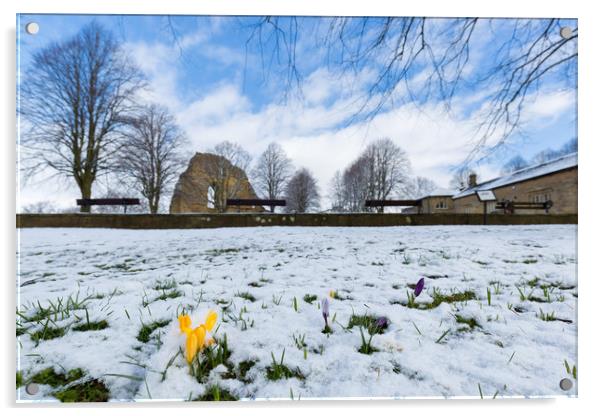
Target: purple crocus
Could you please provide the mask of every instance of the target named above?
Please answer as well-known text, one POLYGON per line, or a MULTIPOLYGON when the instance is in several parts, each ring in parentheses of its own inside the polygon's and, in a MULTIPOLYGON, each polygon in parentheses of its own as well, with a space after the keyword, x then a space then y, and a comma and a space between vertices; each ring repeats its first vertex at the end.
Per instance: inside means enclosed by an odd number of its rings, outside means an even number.
POLYGON ((329 302, 327 298, 323 298, 321 302, 322 315, 324 319, 326 327, 327 326, 328 326, 329 306, 329 302))
POLYGON ((424 278, 420 278, 415 287, 414 292, 415 297, 418 297, 422 291, 423 290, 425 281, 424 278))
POLYGON ((375 322, 376 327, 380 330, 385 330, 388 326, 388 320, 386 317, 382 316, 382 317, 377 318, 375 322))
POLYGON ((328 298, 323 298, 321 302, 322 315, 324 319, 325 325, 324 330, 323 328, 322 333, 327 334, 333 333, 328 324, 329 310, 329 303, 328 298))

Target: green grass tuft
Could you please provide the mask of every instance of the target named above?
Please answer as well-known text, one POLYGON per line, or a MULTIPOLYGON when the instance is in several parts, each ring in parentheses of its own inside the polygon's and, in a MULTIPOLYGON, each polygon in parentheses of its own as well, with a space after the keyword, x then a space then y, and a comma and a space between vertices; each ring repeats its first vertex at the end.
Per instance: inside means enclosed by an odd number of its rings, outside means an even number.
POLYGON ((29 327, 27 327, 23 326, 18 323, 17 322, 16 331, 16 336, 18 337, 23 335, 26 334, 29 329, 29 327))
POLYGON ((272 363, 266 370, 266 377, 270 380, 274 381, 286 378, 286 379, 294 377, 302 380, 306 378, 301 372, 299 368, 292 370, 284 364, 285 349, 284 348, 281 357, 280 362, 277 362, 275 358, 273 353, 271 353, 272 359, 272 363))
POLYGON ((405 307, 425 310, 429 309, 433 309, 437 307, 443 303, 448 303, 465 302, 476 299, 476 296, 474 292, 470 290, 462 292, 452 292, 449 294, 444 294, 435 288, 432 292, 431 296, 433 299, 430 303, 426 303, 410 302, 403 304, 405 307))
POLYGON ((171 280, 160 281, 156 281, 154 288, 154 290, 160 291, 164 291, 174 289, 176 289, 177 285, 177 283, 175 279, 171 279, 171 280))
POLYGON ((456 322, 460 324, 464 324, 468 326, 468 329, 464 329, 472 331, 476 328, 481 328, 481 326, 475 318, 473 317, 468 318, 458 314, 455 315, 456 322))
POLYGON ((199 352, 191 364, 191 370, 193 375, 199 383, 205 383, 212 370, 220 365, 224 365, 228 370, 228 372, 233 374, 234 366, 230 360, 231 352, 228 346, 227 336, 225 335, 221 338, 216 338, 216 343, 212 346, 204 348, 200 354, 199 352))
POLYGON ((192 400, 196 401, 237 401, 238 397, 235 396, 228 391, 224 389, 217 385, 212 385, 211 387, 207 388, 206 392, 202 395, 196 398, 192 400))
POLYGON ((61 327, 53 327, 45 326, 45 327, 32 334, 31 335, 31 340, 37 343, 43 340, 49 340, 61 337, 65 335, 65 329, 61 327))
POLYGON ((368 354, 368 355, 378 351, 378 349, 377 349, 371 345, 372 337, 373 339, 374 334, 370 334, 369 338, 366 341, 366 337, 365 337, 361 326, 360 325, 360 329, 361 339, 362 343, 358 351, 363 354, 368 354))
POLYGON ((69 371, 65 374, 57 373, 54 371, 53 367, 49 367, 43 370, 42 370, 31 377, 30 382, 48 385, 54 387, 62 386, 77 380, 84 376, 83 370, 79 368, 73 369, 69 371))
POLYGON ((248 381, 246 377, 247 377, 247 373, 251 370, 250 369, 258 362, 254 360, 244 360, 246 361, 242 361, 238 364, 238 368, 239 380, 240 380, 244 382, 248 381))
POLYGON ((303 298, 303 300, 307 303, 311 304, 318 299, 317 295, 309 294, 305 294, 303 298))
POLYGON ((168 299, 174 299, 183 296, 184 294, 183 292, 176 289, 174 289, 167 292, 163 292, 161 295, 154 299, 154 301, 158 301, 159 300, 164 301, 168 299))
POLYGON ((170 320, 163 320, 159 321, 155 321, 148 324, 144 324, 141 328, 137 337, 138 341, 145 343, 149 342, 151 334, 157 329, 167 326, 170 322, 170 320))
POLYGON ((239 248, 225 248, 221 249, 212 249, 207 251, 206 254, 217 256, 224 254, 237 253, 241 251, 241 249, 239 248))
POLYGON ((100 320, 102 321, 97 321, 87 322, 83 324, 76 326, 72 328, 74 331, 96 331, 105 329, 109 326, 107 321, 105 320, 100 320))
POLYGON ((238 297, 242 298, 251 302, 255 302, 256 300, 256 299, 251 293, 247 292, 238 292, 234 295, 237 297, 238 297))
POLYGON ((109 391, 102 381, 96 380, 91 380, 84 383, 77 384, 55 393, 54 396, 62 402, 107 402, 109 398, 109 391))
POLYGON ((356 326, 363 327, 367 329, 370 335, 379 334, 383 334, 388 326, 388 319, 386 324, 381 327, 377 326, 377 321, 378 317, 371 315, 359 315, 353 314, 350 318, 347 328, 348 330, 356 326))

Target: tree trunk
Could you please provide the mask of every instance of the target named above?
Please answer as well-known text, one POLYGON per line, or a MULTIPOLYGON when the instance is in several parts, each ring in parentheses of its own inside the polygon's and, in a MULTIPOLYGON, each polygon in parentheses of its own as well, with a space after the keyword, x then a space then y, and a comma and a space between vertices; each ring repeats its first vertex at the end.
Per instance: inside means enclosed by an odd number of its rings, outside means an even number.
MULTIPOLYGON (((92 181, 83 181, 80 186, 80 190, 82 199, 90 199, 91 195, 92 181)), ((80 208, 80 212, 83 213, 90 213, 91 211, 91 206, 87 205, 82 205, 80 208)))
POLYGON ((155 196, 148 198, 150 213, 152 214, 156 214, 158 213, 159 203, 159 197, 155 196))
POLYGON ((157 213, 155 211, 154 205, 153 198, 149 196, 147 199, 149 209, 150 213, 151 214, 157 213))

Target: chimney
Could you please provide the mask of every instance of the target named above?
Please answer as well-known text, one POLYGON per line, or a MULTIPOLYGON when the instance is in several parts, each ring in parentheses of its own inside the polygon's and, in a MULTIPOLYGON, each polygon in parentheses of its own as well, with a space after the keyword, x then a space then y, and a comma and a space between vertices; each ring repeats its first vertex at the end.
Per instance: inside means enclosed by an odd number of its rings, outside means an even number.
POLYGON ((468 187, 471 188, 476 186, 477 184, 477 177, 476 173, 471 173, 469 174, 468 183, 468 187))

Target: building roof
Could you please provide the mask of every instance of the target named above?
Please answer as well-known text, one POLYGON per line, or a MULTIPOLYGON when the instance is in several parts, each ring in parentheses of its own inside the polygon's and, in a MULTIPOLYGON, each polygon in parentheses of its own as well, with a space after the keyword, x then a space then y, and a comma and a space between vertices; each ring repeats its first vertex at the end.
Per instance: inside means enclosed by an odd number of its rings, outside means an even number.
POLYGON ((510 174, 503 176, 478 184, 473 187, 465 189, 454 195, 452 199, 456 199, 472 195, 477 191, 486 190, 493 190, 497 188, 515 183, 521 182, 578 166, 578 161, 577 152, 575 152, 543 163, 539 165, 532 166, 518 170, 510 174))
POLYGON ((454 191, 453 191, 449 189, 442 188, 438 188, 426 194, 425 194, 418 198, 419 199, 424 199, 430 197, 450 197, 454 195, 454 191))

